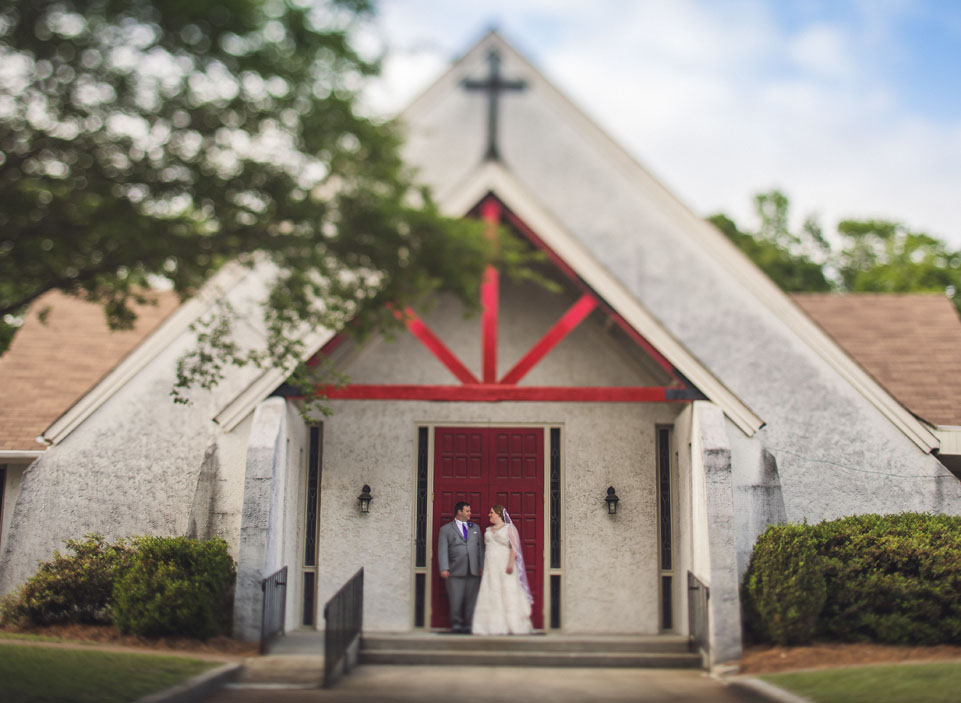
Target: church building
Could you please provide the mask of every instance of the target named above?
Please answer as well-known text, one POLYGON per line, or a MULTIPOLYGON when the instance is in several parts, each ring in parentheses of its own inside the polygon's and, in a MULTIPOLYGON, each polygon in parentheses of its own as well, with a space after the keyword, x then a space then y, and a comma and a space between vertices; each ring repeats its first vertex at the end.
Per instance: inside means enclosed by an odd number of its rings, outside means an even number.
MULTIPOLYGON (((557 290, 486 271, 479 316, 465 317, 459 303, 443 297, 428 309, 403 311, 407 332, 357 343, 339 330, 312 330, 309 356, 328 361, 350 381, 328 392, 331 415, 309 422, 300 413, 303 403, 278 370, 231 369, 221 385, 185 408, 170 401, 177 359, 195 342, 191 325, 225 299, 237 310, 254 310, 266 291, 267 267, 226 267, 186 304, 163 303, 163 315, 92 377, 91 385, 37 429, 44 444, 9 443, 6 435, 18 417, 16 397, 0 417, 0 529, 0 594, 14 590, 66 539, 97 531, 112 539, 144 534, 222 536, 238 561, 235 634, 255 640, 260 635, 263 579, 287 567, 286 629, 323 628, 322 606, 359 568, 364 567, 364 629, 372 633, 408 633, 448 628, 447 604, 436 562, 436 534, 459 500, 467 500, 483 527, 491 504, 505 504, 522 535, 536 630, 562 635, 697 635, 713 663, 737 659, 741 650, 739 583, 756 537, 769 523, 829 519, 853 513, 916 511, 961 513, 961 485, 950 469, 961 457, 961 413, 957 404, 932 421, 908 407, 816 321, 817 300, 806 306, 786 295, 715 229, 676 198, 494 31, 460 58, 399 116, 408 137, 404 154, 447 214, 500 225, 544 254, 543 272, 557 290)), ((252 313, 241 325, 242 342, 264 340, 252 313)), ((11 368, 23 336, 0 363, 0 380, 11 368)))

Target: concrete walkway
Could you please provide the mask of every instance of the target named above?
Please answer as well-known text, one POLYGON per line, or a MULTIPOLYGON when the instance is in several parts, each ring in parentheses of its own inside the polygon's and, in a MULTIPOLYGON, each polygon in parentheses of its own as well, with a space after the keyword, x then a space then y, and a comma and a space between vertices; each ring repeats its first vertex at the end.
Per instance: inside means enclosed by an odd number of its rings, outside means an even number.
POLYGON ((516 703, 520 700, 546 700, 556 703, 595 701, 614 703, 761 703, 771 699, 741 688, 727 685, 699 670, 542 668, 456 666, 435 667, 412 666, 362 665, 331 689, 293 689, 275 686, 238 683, 223 689, 204 699, 206 703, 316 703, 341 700, 347 703, 449 702, 466 696, 490 703, 516 703))

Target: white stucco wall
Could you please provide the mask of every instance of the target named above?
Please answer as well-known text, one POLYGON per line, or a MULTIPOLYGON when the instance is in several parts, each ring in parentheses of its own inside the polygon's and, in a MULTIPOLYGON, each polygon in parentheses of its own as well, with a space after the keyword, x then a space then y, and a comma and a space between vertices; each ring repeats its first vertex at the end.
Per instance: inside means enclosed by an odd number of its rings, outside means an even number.
POLYGON ((2 521, 0 525, 0 549, 8 534, 13 515, 13 511, 20 489, 23 474, 30 464, 23 463, 6 463, 6 473, 5 484, 3 492, 2 521))
MULTIPOLYGON (((734 502, 730 443, 726 431, 724 414, 712 403, 698 400, 693 407, 693 430, 700 456, 703 485, 705 523, 703 531, 706 539, 699 549, 706 547, 706 557, 708 561, 707 579, 702 578, 710 589, 708 604, 710 650, 708 656, 710 667, 736 659, 741 655, 741 628, 739 586, 736 564, 734 502)), ((700 542, 696 534, 694 543, 700 542)))
POLYGON ((237 558, 243 506, 246 457, 253 416, 252 412, 230 432, 222 434, 217 438, 220 458, 217 488, 213 510, 211 532, 226 540, 230 546, 232 557, 237 558))
POLYGON ((287 479, 283 515, 283 529, 284 539, 282 564, 288 566, 286 625, 287 630, 297 628, 302 621, 303 585, 304 540, 306 497, 307 465, 309 450, 309 437, 306 425, 295 403, 287 403, 286 431, 287 479))

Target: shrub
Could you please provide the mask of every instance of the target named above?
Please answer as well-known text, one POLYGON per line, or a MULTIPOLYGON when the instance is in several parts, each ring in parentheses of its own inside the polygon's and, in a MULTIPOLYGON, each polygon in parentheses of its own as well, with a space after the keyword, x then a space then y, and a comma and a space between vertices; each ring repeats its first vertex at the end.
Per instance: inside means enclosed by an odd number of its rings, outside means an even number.
POLYGON ((5 599, 0 610, 0 620, 5 624, 26 625, 48 625, 67 622, 88 624, 110 622, 110 602, 115 580, 129 559, 131 550, 122 539, 109 545, 100 534, 88 534, 81 540, 65 540, 65 546, 74 554, 66 556, 57 551, 51 561, 42 563, 36 573, 15 593, 5 599))
POLYGON ((113 611, 116 624, 122 631, 148 636, 183 636, 203 639, 229 632, 232 606, 232 589, 235 578, 235 565, 227 550, 227 543, 219 538, 203 541, 180 537, 143 537, 135 541, 136 550, 125 573, 115 583, 113 593, 113 611))
POLYGON ((799 593, 792 585, 797 578, 795 561, 816 565, 823 579, 825 596, 815 628, 818 638, 843 641, 865 641, 894 644, 917 644, 958 643, 961 639, 961 516, 903 513, 895 515, 858 515, 812 525, 771 526, 758 540, 743 584, 742 596, 747 634, 783 644, 778 634, 785 618, 810 606, 810 594, 799 593), (791 557, 791 550, 784 550, 786 534, 806 536, 786 540, 792 544, 797 541, 813 546, 817 559, 810 562, 806 549, 791 557))
POLYGON ((819 524, 812 531, 820 553, 825 556, 825 576, 828 586, 828 597, 819 626, 819 636, 844 641, 870 641, 895 644, 958 643, 961 639, 961 517, 913 513, 894 515, 859 515, 819 524))
POLYGON ((818 554, 808 525, 771 525, 758 540, 745 576, 743 592, 750 630, 778 644, 799 644, 811 641, 816 631, 818 617, 826 600, 826 588, 822 560, 818 554))

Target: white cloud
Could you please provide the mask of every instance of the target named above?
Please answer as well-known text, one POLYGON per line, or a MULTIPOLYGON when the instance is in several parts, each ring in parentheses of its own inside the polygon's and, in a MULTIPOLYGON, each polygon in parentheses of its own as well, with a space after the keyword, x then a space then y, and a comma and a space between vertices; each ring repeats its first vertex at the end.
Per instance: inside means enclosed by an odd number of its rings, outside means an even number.
POLYGON ((829 227, 841 216, 889 217, 961 244, 961 212, 953 206, 961 187, 961 114, 951 122, 925 117, 920 106, 899 104, 898 89, 881 70, 885 59, 910 50, 894 37, 900 19, 917 8, 910 4, 866 2, 855 6, 857 22, 815 18, 787 27, 774 10, 781 9, 766 0, 634 0, 597 0, 592 3, 570 0, 493 0, 481 4, 462 0, 384 0, 378 31, 395 52, 386 64, 384 81, 370 99, 381 110, 399 110, 495 22, 544 73, 701 215, 724 210, 742 224, 751 223, 752 194, 776 186, 790 195, 797 220, 810 211, 820 212, 829 227))
POLYGON ((806 28, 788 44, 788 52, 800 71, 822 77, 851 80, 857 77, 858 73, 855 60, 849 53, 853 43, 846 33, 835 27, 823 25, 817 25, 806 28))

